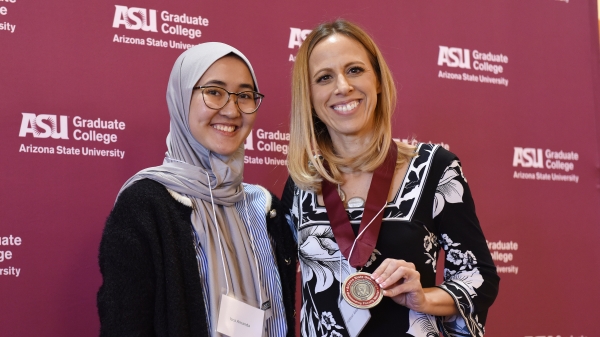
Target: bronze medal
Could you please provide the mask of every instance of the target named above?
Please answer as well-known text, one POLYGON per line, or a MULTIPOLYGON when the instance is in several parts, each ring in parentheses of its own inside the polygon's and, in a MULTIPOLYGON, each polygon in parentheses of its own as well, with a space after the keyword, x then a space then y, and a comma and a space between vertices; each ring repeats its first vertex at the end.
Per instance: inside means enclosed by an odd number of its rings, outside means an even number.
POLYGON ((342 288, 342 294, 345 300, 352 306, 361 309, 366 309, 374 307, 380 302, 383 297, 383 293, 379 285, 371 278, 371 274, 363 272, 359 272, 349 275, 343 283, 342 288))

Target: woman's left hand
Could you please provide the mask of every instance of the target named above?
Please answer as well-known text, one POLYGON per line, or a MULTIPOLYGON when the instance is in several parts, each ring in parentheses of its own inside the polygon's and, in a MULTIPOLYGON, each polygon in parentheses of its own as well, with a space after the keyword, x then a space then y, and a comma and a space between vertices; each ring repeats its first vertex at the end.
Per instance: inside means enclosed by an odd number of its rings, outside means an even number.
POLYGON ((383 295, 389 297, 397 303, 418 312, 427 312, 427 300, 420 281, 420 274, 416 269, 414 264, 401 260, 387 258, 381 264, 372 274, 373 279, 380 285, 383 290, 383 295))

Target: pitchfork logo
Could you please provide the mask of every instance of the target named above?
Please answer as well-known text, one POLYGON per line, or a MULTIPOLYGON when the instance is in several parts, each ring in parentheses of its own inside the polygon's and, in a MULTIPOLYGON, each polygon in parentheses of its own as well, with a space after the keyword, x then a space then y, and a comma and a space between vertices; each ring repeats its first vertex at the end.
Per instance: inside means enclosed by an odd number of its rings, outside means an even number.
POLYGON ((54 139, 69 139, 68 134, 68 116, 60 116, 45 114, 36 115, 32 113, 25 113, 24 111, 20 130, 19 137, 25 137, 29 134, 32 134, 34 138, 48 138, 50 137, 54 139))
POLYGON ((513 168, 519 166, 529 168, 531 167, 536 168, 544 168, 544 162, 543 149, 514 147, 513 168))
POLYGON ((296 47, 300 47, 304 40, 306 39, 307 35, 311 33, 311 30, 290 27, 290 37, 288 43, 288 47, 289 49, 293 49, 296 47))
POLYGON ((157 32, 157 19, 156 10, 151 9, 149 10, 143 8, 133 7, 129 8, 125 6, 115 5, 116 8, 113 23, 113 28, 119 28, 122 24, 126 29, 133 30, 139 30, 157 32))
POLYGON ((459 67, 465 69, 471 69, 470 64, 470 60, 469 49, 455 48, 456 47, 439 46, 438 62, 438 66, 442 66, 445 65, 452 68, 459 67))

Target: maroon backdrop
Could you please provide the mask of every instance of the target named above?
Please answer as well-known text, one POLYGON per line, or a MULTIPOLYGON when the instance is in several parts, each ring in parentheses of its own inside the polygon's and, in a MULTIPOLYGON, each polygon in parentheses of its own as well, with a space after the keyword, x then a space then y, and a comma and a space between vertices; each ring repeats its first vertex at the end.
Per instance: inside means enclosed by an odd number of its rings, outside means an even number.
POLYGON ((162 163, 169 124, 164 92, 172 64, 185 47, 207 41, 223 41, 243 51, 253 63, 265 99, 247 147, 245 181, 261 184, 279 193, 287 176, 285 166, 290 104, 290 73, 296 51, 307 31, 322 21, 342 17, 359 23, 374 37, 390 65, 398 85, 399 104, 395 115, 394 137, 440 143, 459 155, 475 198, 478 214, 502 278, 498 299, 489 312, 487 336, 597 336, 600 265, 600 253, 595 245, 600 237, 599 150, 600 98, 597 2, 591 1, 547 0, 517 1, 341 1, 219 2, 135 0, 43 1, 1 0, 0 5, 0 151, 1 159, 0 236, 0 336, 93 336, 99 332, 95 298, 101 279, 97 262, 98 246, 105 219, 123 182, 138 170, 162 163))

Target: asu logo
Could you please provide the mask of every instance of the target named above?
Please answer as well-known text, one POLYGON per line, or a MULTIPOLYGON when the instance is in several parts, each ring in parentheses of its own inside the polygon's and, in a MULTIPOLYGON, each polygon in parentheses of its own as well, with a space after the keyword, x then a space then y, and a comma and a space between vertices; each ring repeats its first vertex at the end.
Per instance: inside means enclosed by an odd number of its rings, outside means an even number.
POLYGON ((22 113, 23 117, 19 133, 19 137, 25 137, 29 134, 32 134, 34 138, 48 138, 50 137, 54 139, 69 139, 68 134, 68 116, 59 116, 60 119, 55 115, 41 114, 36 116, 34 113, 22 113), (60 127, 58 125, 60 120, 60 127))
POLYGON ((293 49, 300 46, 307 36, 307 35, 311 33, 311 30, 303 30, 299 28, 290 28, 290 36, 288 44, 288 49, 293 49))
POLYGON ((112 28, 118 28, 122 25, 124 25, 126 29, 133 30, 140 30, 151 32, 157 32, 157 21, 156 10, 149 10, 142 8, 133 7, 129 8, 125 6, 115 5, 116 8, 112 28))
POLYGON ((529 168, 531 167, 536 168, 544 168, 543 162, 544 158, 542 149, 528 148, 514 147, 513 168, 519 166, 529 168))
POLYGON ((456 48, 452 47, 443 46, 439 46, 438 65, 439 66, 447 65, 446 66, 454 68, 458 67, 464 69, 471 69, 470 64, 470 58, 469 49, 456 48))

